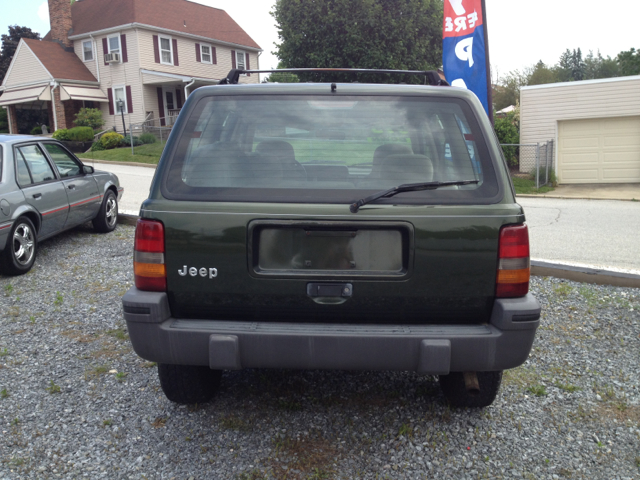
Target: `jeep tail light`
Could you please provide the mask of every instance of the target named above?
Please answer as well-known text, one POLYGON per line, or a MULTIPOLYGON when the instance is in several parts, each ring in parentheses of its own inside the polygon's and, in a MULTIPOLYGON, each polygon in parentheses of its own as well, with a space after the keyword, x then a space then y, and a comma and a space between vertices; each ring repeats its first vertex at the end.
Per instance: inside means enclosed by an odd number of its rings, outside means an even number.
POLYGON ((496 297, 501 298, 520 297, 525 295, 529 292, 530 269, 530 255, 528 229, 527 225, 523 224, 521 225, 505 226, 500 230, 499 247, 499 255, 496 285, 496 297))
POLYGON ((136 289, 150 291, 166 291, 166 271, 164 257, 165 248, 164 241, 164 227, 161 222, 152 220, 138 219, 136 227, 134 249, 134 276, 136 289))

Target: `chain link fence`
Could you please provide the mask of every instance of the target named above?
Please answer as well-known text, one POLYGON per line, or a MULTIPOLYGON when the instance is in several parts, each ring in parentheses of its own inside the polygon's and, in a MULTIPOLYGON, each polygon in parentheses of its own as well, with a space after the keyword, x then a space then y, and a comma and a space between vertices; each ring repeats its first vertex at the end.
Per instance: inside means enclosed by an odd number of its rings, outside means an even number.
POLYGON ((139 146, 140 144, 155 143, 150 137, 153 136, 157 142, 161 145, 165 144, 175 122, 175 117, 169 117, 165 118, 154 118, 148 119, 141 123, 133 124, 129 124, 129 134, 132 139, 131 143, 131 154, 135 156, 134 146, 139 146))
POLYGON ((510 165, 517 165, 517 171, 516 175, 535 179, 536 183, 536 188, 552 183, 554 154, 554 141, 550 140, 544 143, 530 144, 501 144, 505 157, 510 165))

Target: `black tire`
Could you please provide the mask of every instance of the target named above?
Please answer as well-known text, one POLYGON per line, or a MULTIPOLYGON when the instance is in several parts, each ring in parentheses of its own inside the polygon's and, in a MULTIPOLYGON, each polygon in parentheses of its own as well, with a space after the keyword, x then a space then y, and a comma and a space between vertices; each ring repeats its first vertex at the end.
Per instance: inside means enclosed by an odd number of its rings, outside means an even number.
POLYGON ((453 372, 447 375, 440 375, 439 380, 440 386, 447 401, 451 406, 466 408, 479 408, 488 406, 492 404, 496 397, 500 387, 502 376, 502 370, 495 372, 477 372, 479 388, 479 393, 475 394, 470 393, 465 387, 463 373, 459 372, 453 372))
POLYGON ((100 233, 107 233, 113 231, 117 227, 118 207, 117 198, 112 190, 108 190, 104 197, 103 202, 97 215, 92 221, 94 230, 100 233))
POLYGON ((11 275, 21 275, 27 273, 32 267, 35 261, 38 246, 37 241, 37 234, 33 224, 27 217, 19 217, 15 222, 10 230, 8 239, 5 247, 0 256, 0 268, 4 274, 11 275))
POLYGON ((222 374, 222 370, 213 370, 205 366, 192 366, 165 364, 158 364, 158 373, 162 389, 169 400, 176 403, 185 404, 205 403, 209 401, 219 389, 222 374))

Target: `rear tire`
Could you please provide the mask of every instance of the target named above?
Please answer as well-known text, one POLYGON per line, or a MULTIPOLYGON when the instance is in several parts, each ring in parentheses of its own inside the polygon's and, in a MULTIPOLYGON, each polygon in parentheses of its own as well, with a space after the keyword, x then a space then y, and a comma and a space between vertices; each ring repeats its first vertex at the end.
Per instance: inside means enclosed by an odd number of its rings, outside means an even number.
POLYGON ((500 387, 502 376, 502 370, 495 372, 477 372, 478 383, 480 388, 479 393, 474 395, 467 390, 462 372, 453 372, 447 375, 440 375, 439 380, 440 386, 447 401, 451 406, 466 408, 479 408, 488 406, 492 404, 496 397, 500 387))
POLYGON ((10 230, 9 235, 5 249, 1 252, 0 259, 0 269, 4 274, 11 275, 21 275, 27 273, 32 267, 35 261, 37 250, 37 238, 36 231, 33 224, 28 218, 23 216, 18 218, 10 230))
POLYGON ((181 404, 187 404, 204 403, 209 401, 219 389, 222 372, 221 370, 213 370, 205 366, 192 366, 165 364, 158 364, 158 373, 162 389, 168 399, 173 402, 181 404))
POLYGON ((118 209, 117 197, 112 190, 108 190, 104 197, 103 202, 97 215, 92 221, 93 226, 95 230, 100 233, 107 233, 113 231, 117 227, 118 209))

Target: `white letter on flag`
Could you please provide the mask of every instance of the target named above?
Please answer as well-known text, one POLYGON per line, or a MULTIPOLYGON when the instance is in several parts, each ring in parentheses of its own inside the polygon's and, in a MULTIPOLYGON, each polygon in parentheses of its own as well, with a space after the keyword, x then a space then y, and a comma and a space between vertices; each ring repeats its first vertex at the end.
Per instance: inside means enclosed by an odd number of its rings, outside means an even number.
POLYGON ((455 53, 458 59, 469 62, 469 67, 472 67, 474 65, 472 49, 473 45, 473 37, 469 37, 464 39, 457 43, 455 49, 455 53))
POLYGON ((462 5, 462 0, 449 0, 449 2, 454 10, 454 11, 457 16, 461 16, 465 14, 466 12, 465 8, 462 5))

